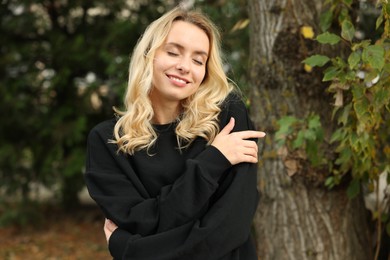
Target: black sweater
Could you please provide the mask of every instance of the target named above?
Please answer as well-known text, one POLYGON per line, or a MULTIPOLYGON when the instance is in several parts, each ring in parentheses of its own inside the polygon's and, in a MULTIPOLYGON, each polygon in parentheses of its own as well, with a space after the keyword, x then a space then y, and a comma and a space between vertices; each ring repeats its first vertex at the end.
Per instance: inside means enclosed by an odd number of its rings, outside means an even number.
MULTIPOLYGON (((114 231, 109 240, 109 250, 114 259, 168 259, 203 259, 243 259, 248 260, 257 259, 254 246, 250 237, 251 224, 258 200, 258 193, 256 187, 256 164, 243 163, 232 166, 219 150, 212 146, 208 146, 204 139, 198 138, 186 150, 178 151, 175 133, 175 124, 154 126, 159 136, 157 142, 149 152, 140 151, 131 156, 117 152, 117 146, 108 142, 113 136, 114 120, 108 120, 91 129, 88 139, 86 170, 85 180, 90 194, 101 208, 106 217, 117 224, 119 228, 114 231)), ((234 131, 253 129, 243 102, 236 97, 230 97, 225 102, 219 117, 221 129, 226 125, 231 117, 235 118, 234 131)))

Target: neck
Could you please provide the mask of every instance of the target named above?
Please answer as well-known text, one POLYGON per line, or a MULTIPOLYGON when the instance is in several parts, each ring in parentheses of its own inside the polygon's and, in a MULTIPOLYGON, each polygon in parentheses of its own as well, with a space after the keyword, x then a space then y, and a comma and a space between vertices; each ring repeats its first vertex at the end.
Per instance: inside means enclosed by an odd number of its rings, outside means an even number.
POLYGON ((154 117, 153 115, 152 123, 157 124, 167 124, 172 122, 176 120, 176 119, 179 115, 180 111, 180 107, 179 103, 162 104, 158 102, 157 103, 153 103, 154 117))

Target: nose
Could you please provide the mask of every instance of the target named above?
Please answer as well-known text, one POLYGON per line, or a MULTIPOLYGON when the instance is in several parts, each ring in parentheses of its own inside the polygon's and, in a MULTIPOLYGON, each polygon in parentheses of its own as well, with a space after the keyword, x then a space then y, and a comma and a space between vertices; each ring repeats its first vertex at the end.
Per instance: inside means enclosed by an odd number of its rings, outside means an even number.
POLYGON ((190 62, 188 58, 184 58, 183 56, 183 58, 179 60, 176 66, 176 69, 183 73, 187 73, 189 70, 190 66, 190 62))

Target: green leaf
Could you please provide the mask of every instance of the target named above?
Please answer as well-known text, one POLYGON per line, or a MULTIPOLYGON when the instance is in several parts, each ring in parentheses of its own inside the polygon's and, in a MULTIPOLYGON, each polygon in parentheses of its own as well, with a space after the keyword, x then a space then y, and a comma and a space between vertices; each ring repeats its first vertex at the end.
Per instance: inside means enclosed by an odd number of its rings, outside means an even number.
POLYGON ((337 67, 332 67, 334 66, 330 67, 324 71, 324 76, 322 80, 323 81, 328 81, 332 80, 337 76, 339 72, 337 67))
POLYGON ((355 51, 351 53, 348 58, 348 62, 350 69, 355 69, 356 67, 359 63, 361 59, 361 57, 360 59, 361 56, 360 52, 355 51))
POLYGON ((286 116, 282 117, 282 118, 278 120, 278 123, 282 129, 284 127, 289 127, 293 124, 299 120, 296 117, 292 116, 286 116))
POLYGON ((345 58, 342 58, 338 56, 336 58, 335 56, 334 63, 335 66, 340 68, 341 69, 342 69, 348 66, 348 65, 344 59, 345 58))
POLYGON ((354 105, 354 109, 356 113, 357 118, 360 120, 367 119, 366 113, 368 113, 369 107, 369 103, 367 99, 365 98, 363 98, 356 101, 355 101, 354 105))
POLYGON ((333 45, 339 43, 341 39, 340 37, 335 34, 327 32, 324 33, 319 35, 316 38, 317 41, 322 44, 329 44, 333 45))
POLYGON ((322 32, 323 32, 327 31, 330 27, 333 19, 333 13, 331 9, 328 9, 328 10, 322 13, 320 17, 320 27, 322 32))
POLYGON ((379 76, 376 70, 374 70, 372 71, 367 74, 366 75, 364 79, 364 82, 369 83, 367 82, 372 83, 373 80, 379 76))
POLYGON ((303 131, 299 131, 296 139, 294 140, 293 145, 293 149, 296 149, 303 146, 304 140, 304 133, 303 131))
POLYGON ((334 187, 335 185, 334 177, 332 176, 331 176, 327 178, 325 182, 325 186, 329 188, 330 189, 334 187))
POLYGON ((303 64, 304 63, 311 66, 312 67, 318 66, 321 67, 323 66, 330 60, 329 57, 322 55, 313 55, 303 60, 303 64))
POLYGON ((338 13, 338 17, 337 18, 340 25, 342 25, 343 22, 347 20, 350 21, 351 21, 351 18, 349 12, 350 12, 348 7, 346 6, 340 5, 341 8, 340 9, 338 13))
POLYGON ((375 45, 371 45, 363 49, 362 57, 363 61, 367 62, 370 66, 376 69, 381 70, 383 67, 385 63, 385 56, 384 58, 385 52, 383 46, 375 45))
POLYGON ((357 73, 355 71, 351 70, 349 71, 347 71, 344 75, 344 77, 343 77, 345 81, 343 82, 345 86, 349 85, 345 82, 352 81, 356 80, 357 75, 356 75, 357 73))
POLYGON ((275 134, 275 139, 278 140, 284 140, 287 135, 292 131, 291 126, 293 124, 297 122, 298 120, 298 119, 292 116, 285 116, 278 120, 279 129, 278 130, 275 134))
POLYGON ((376 30, 378 30, 378 29, 381 25, 383 23, 383 19, 384 17, 382 12, 381 15, 377 18, 376 23, 376 30))
POLYGON ((330 143, 334 143, 335 141, 339 141, 343 138, 344 134, 343 129, 341 128, 337 129, 332 135, 330 141, 330 143))
POLYGON ((350 42, 351 42, 353 38, 355 33, 355 29, 353 25, 350 21, 346 19, 342 23, 342 29, 341 36, 346 40, 350 42))
POLYGON ((339 156, 335 162, 336 165, 342 165, 349 162, 352 156, 352 152, 350 148, 346 147, 340 152, 339 156))
POLYGON ((352 108, 352 103, 348 103, 350 104, 346 105, 342 111, 342 113, 339 117, 338 119, 338 123, 343 125, 345 126, 348 122, 349 117, 350 119, 350 112, 352 108))
POLYGON ((389 103, 390 103, 390 91, 385 89, 386 88, 381 88, 375 93, 374 98, 374 106, 379 108, 379 109, 385 105, 389 103))
POLYGON ((352 51, 356 51, 361 48, 365 48, 371 44, 371 39, 367 39, 369 40, 364 40, 360 42, 354 43, 352 45, 351 49, 352 51))
POLYGON ((357 120, 358 118, 357 125, 358 123, 357 128, 356 130, 358 134, 361 134, 367 131, 367 128, 371 128, 372 122, 371 116, 369 111, 370 107, 371 107, 367 98, 363 98, 358 100, 354 103, 354 111, 355 109, 357 120))
POLYGON ((354 100, 357 100, 363 98, 365 93, 365 88, 360 85, 356 84, 354 84, 352 90, 352 92, 354 100))
POLYGON ((361 142, 361 140, 355 132, 354 132, 349 135, 349 142, 352 149, 355 150, 359 149, 359 146, 361 142))
POLYGON ((315 132, 311 129, 306 129, 308 130, 304 131, 304 135, 305 139, 314 141, 315 139, 316 141, 316 136, 315 132))
POLYGON ((347 194, 350 199, 352 199, 354 198, 359 194, 360 190, 360 181, 357 179, 353 179, 349 185, 347 189, 347 194))
POLYGON ((321 123, 319 115, 314 115, 316 116, 313 116, 309 119, 308 126, 310 129, 314 129, 321 128, 321 123))

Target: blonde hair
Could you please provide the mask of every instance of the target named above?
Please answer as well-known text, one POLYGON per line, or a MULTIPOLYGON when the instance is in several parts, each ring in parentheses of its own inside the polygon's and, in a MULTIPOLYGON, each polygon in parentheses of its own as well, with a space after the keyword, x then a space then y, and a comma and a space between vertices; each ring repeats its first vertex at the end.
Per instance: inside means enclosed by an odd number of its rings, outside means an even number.
POLYGON ((114 138, 112 142, 117 144, 120 151, 131 154, 139 150, 151 148, 157 139, 157 135, 151 123, 154 113, 149 96, 152 87, 153 69, 153 62, 156 50, 163 44, 171 28, 173 21, 184 21, 196 25, 206 33, 210 42, 209 56, 207 61, 205 78, 198 89, 193 95, 182 101, 182 114, 178 120, 176 131, 179 148, 185 148, 197 137, 202 137, 211 143, 219 132, 218 117, 222 103, 233 88, 228 82, 227 77, 223 70, 220 49, 220 36, 216 27, 206 16, 199 12, 186 10, 176 7, 149 25, 144 34, 140 39, 133 52, 129 68, 129 76, 127 89, 124 102, 127 111, 116 111, 120 116, 114 128, 114 138))

